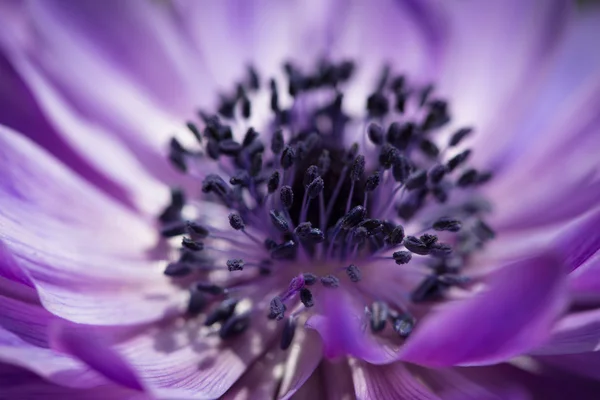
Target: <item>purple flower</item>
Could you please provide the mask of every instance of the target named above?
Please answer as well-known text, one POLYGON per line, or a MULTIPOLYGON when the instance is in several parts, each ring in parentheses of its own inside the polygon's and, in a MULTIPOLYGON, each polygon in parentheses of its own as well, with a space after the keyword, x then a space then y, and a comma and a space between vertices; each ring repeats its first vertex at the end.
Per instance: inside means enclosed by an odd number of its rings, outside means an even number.
POLYGON ((567 1, 434 2, 416 0, 367 2, 232 2, 46 1, 0 4, 0 197, 0 398, 207 398, 509 399, 596 398, 599 391, 600 296, 598 155, 600 151, 600 62, 594 41, 598 34, 598 10, 574 10, 567 1))

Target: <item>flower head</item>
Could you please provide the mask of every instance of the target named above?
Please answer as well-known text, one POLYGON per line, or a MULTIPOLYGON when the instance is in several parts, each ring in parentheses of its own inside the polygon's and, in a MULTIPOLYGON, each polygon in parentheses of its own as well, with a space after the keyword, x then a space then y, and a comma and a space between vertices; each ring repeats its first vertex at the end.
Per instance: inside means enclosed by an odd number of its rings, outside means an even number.
POLYGON ((577 398, 595 398, 597 374, 585 367, 597 359, 597 259, 600 186, 597 177, 599 141, 596 106, 600 87, 596 58, 585 45, 597 30, 597 11, 571 17, 566 2, 443 3, 407 1, 341 5, 335 2, 243 4, 239 3, 141 2, 6 3, 1 6, 4 30, 0 35, 0 78, 12 95, 0 95, 2 185, 0 292, 0 383, 15 398, 53 392, 63 398, 283 398, 309 396, 333 398, 561 398, 575 389, 577 398))

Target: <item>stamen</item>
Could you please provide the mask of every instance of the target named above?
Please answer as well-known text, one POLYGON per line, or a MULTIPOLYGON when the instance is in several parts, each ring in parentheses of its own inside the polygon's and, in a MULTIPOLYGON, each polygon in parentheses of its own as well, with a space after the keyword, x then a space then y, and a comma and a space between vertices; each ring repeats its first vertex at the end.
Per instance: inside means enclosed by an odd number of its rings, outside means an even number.
POLYGON ((320 280, 323 285, 324 286, 328 288, 335 288, 339 287, 339 279, 336 277, 332 275, 326 275, 328 276, 321 277, 320 280))
POLYGON ((230 318, 233 314, 238 303, 237 299, 226 299, 219 304, 214 310, 207 314, 204 326, 211 326, 217 322, 225 321, 230 318))
POLYGON ((372 332, 376 333, 385 330, 386 321, 388 317, 389 311, 387 304, 377 301, 371 304, 370 311, 371 316, 370 321, 370 325, 372 332))
POLYGON ((457 232, 462 228, 462 224, 459 220, 448 217, 442 217, 437 220, 433 225, 433 229, 437 231, 444 231, 457 232))
POLYGON ((190 297, 188 303, 187 310, 187 314, 192 315, 197 315, 201 313, 205 308, 207 304, 207 300, 205 294, 195 288, 190 288, 190 297))
POLYGON ((193 251, 199 251, 203 250, 204 246, 202 242, 197 242, 189 238, 185 237, 182 240, 182 246, 187 249, 193 251))
POLYGON ((356 265, 352 264, 346 268, 346 272, 351 281, 356 283, 360 281, 361 279, 361 273, 359 269, 356 265))
POLYGON ((219 337, 222 339, 227 339, 231 337, 236 336, 242 333, 249 327, 250 323, 250 313, 247 312, 242 314, 236 315, 229 318, 223 323, 219 331, 219 337))
POLYGON ((228 259, 226 263, 227 266, 229 271, 239 271, 243 270, 244 264, 244 263, 243 259, 228 259))
POLYGON ((268 318, 273 319, 279 320, 283 319, 285 311, 286 311, 286 307, 279 296, 276 296, 271 300, 270 305, 270 312, 268 318))
POLYGON ((280 345, 280 349, 284 350, 288 349, 292 342, 295 335, 296 327, 297 327, 296 318, 289 317, 286 321, 283 328, 281 336, 280 345))
POLYGON ((409 263, 412 258, 412 253, 408 251, 398 251, 393 253, 393 258, 398 265, 403 265, 409 263))
POLYGON ((300 291, 300 299, 303 304, 306 308, 309 308, 314 306, 313 296, 311 291, 310 290, 306 288, 302 288, 300 291))
POLYGON ((399 336, 403 338, 407 338, 411 333, 414 327, 414 319, 406 314, 394 319, 392 325, 393 329, 399 336))

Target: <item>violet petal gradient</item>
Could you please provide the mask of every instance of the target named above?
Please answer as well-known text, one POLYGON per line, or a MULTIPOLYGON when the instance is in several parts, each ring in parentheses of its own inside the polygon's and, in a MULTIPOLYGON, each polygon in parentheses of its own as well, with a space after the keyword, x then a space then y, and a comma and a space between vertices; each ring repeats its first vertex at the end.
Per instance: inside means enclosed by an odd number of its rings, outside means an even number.
POLYGON ((279 371, 279 364, 285 361, 285 352, 275 349, 253 363, 249 365, 247 370, 221 398, 223 400, 256 399, 263 399, 272 398, 277 391, 280 381, 277 380, 279 371))
POLYGON ((0 386, 2 390, 0 393, 0 399, 5 400, 31 400, 35 399, 56 400, 152 400, 147 396, 138 392, 119 387, 115 385, 104 384, 91 388, 71 388, 51 383, 28 371, 14 366, 0 363, 0 386))
POLYGON ((467 365, 494 363, 528 351, 546 338, 550 329, 565 305, 566 291, 564 267, 554 258, 546 255, 541 255, 517 261, 505 266, 496 272, 489 278, 487 290, 470 298, 446 304, 428 314, 419 324, 400 352, 400 359, 423 365, 437 367, 460 364, 467 365))
POLYGON ((555 243, 555 248, 564 255, 563 262, 570 272, 576 270, 595 254, 600 248, 600 234, 599 230, 600 224, 600 206, 595 209, 592 209, 580 218, 574 221, 567 226, 564 233, 560 234, 559 238, 555 243))
POLYGON ((50 327, 50 341, 52 348, 63 353, 68 354, 85 363, 98 372, 107 378, 118 384, 131 389, 142 392, 144 391, 144 386, 134 371, 110 345, 107 338, 101 337, 98 331, 94 331, 94 327, 73 324, 66 322, 57 322, 50 327))
POLYGON ((537 356, 536 359, 555 368, 559 371, 563 371, 568 372, 599 381, 600 379, 600 352, 596 351, 594 352, 578 353, 558 355, 537 356))
POLYGON ((20 132, 26 132, 31 139, 68 164, 75 171, 98 187, 126 204, 133 206, 127 194, 127 190, 108 178, 99 170, 93 166, 83 157, 72 149, 63 139, 48 119, 29 88, 2 51, 0 55, 0 123, 20 132))
MULTIPOLYGON (((124 2, 117 0, 102 1, 86 0, 65 3, 59 0, 28 1, 26 8, 29 14, 35 27, 46 38, 39 44, 55 45, 54 40, 60 37, 75 36, 80 45, 84 45, 87 52, 99 54, 105 62, 126 74, 128 79, 159 103, 161 108, 175 112, 190 112, 200 96, 205 96, 212 91, 208 77, 197 54, 190 51, 191 46, 179 29, 179 23, 171 14, 167 3, 154 2, 149 3, 143 0, 135 0, 124 2), (207 89, 205 93, 197 88, 201 87, 207 89)), ((70 41, 62 44, 64 49, 53 49, 53 51, 68 51, 70 41)), ((81 51, 73 48, 72 56, 81 51)), ((33 53, 42 49, 32 49, 33 53)))
POLYGON ((323 377, 323 384, 327 399, 355 399, 355 394, 351 371, 347 358, 339 360, 335 361, 324 360, 321 365, 323 377))
POLYGON ((172 312, 185 306, 185 293, 170 284, 161 273, 160 265, 153 266, 147 255, 156 241, 155 229, 84 181, 25 138, 5 128, 0 128, 0 171, 3 178, 0 188, 3 204, 0 215, 3 230, 0 239, 12 253, 15 260, 36 286, 43 304, 49 311, 76 322, 106 325, 156 320, 162 318, 170 307, 172 312))
MULTIPOLYGON (((202 321, 184 323, 180 318, 168 324, 150 327, 148 331, 114 345, 116 350, 137 374, 149 391, 159 398, 195 399, 215 399, 223 395, 246 371, 250 365, 264 355, 278 337, 272 326, 255 326, 237 337, 223 343, 219 337, 198 335, 198 331, 203 328, 202 321)), ((95 362, 100 362, 102 355, 97 353, 95 362)))
POLYGON ((587 261, 570 275, 569 280, 569 289, 573 294, 576 301, 587 303, 598 304, 600 301, 600 251, 598 251, 593 255, 587 261))
POLYGON ((564 0, 514 0, 494 2, 486 1, 467 0, 458 2, 443 2, 442 7, 447 12, 452 23, 448 37, 449 57, 437 82, 442 95, 448 96, 452 106, 454 122, 460 125, 475 125, 481 132, 472 141, 477 149, 474 155, 477 160, 489 161, 493 154, 501 148, 504 140, 510 140, 510 128, 521 110, 514 105, 524 94, 522 88, 534 86, 539 79, 541 71, 560 43, 561 35, 569 20, 570 1, 564 0))
POLYGON ((321 313, 311 316, 306 323, 307 327, 315 330, 320 334, 323 341, 323 352, 325 357, 331 359, 348 356, 352 356, 375 364, 390 362, 395 358, 393 351, 381 345, 370 333, 364 329, 364 306, 356 304, 350 295, 343 290, 328 289, 320 292, 315 301, 321 309, 321 313))
POLYGON ((600 350, 600 309, 570 313, 559 320, 554 327, 550 339, 539 348, 533 350, 530 354, 543 355, 554 355, 591 352, 600 350))
POLYGON ((313 373, 319 364, 323 356, 323 349, 322 340, 316 332, 307 329, 303 332, 298 332, 302 334, 301 340, 295 340, 289 350, 287 366, 284 374, 279 393, 279 398, 283 400, 290 399, 297 392, 313 373))
POLYGON ((0 295, 0 307, 2 311, 0 318, 0 362, 5 362, 29 370, 50 381, 64 386, 81 388, 92 387, 108 383, 105 379, 78 360, 56 351, 50 348, 47 333, 50 325, 59 319, 37 304, 0 295))
POLYGON ((364 400, 387 399, 422 400, 439 400, 440 398, 426 388, 406 367, 404 363, 398 362, 386 365, 374 365, 361 361, 355 360, 351 364, 352 374, 354 382, 354 386, 357 399, 364 400))

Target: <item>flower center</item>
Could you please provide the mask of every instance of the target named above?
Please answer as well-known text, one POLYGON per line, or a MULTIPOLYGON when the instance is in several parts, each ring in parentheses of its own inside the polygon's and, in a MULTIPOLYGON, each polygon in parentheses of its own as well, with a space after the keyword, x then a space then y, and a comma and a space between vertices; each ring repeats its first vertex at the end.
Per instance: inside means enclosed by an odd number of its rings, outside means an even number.
POLYGON ((272 79, 264 88, 256 71, 249 67, 247 79, 237 85, 234 95, 222 97, 217 114, 199 113, 203 128, 192 122, 186 124, 196 141, 189 147, 172 138, 169 157, 176 168, 202 180, 202 202, 187 201, 182 190, 173 189, 171 202, 160 215, 161 233, 166 238, 184 235, 175 260, 167 265, 164 273, 183 285, 191 284, 188 314, 205 316, 205 324, 225 339, 245 331, 262 304, 264 316, 278 321, 287 318, 282 329, 281 348, 289 347, 299 318, 315 305, 314 290, 342 290, 346 284, 365 302, 372 332, 383 332, 387 322, 402 339, 410 335, 416 320, 410 305, 439 300, 449 288, 471 283, 461 272, 470 255, 495 235, 482 219, 489 206, 473 189, 491 179, 491 174, 466 166, 472 150, 460 149, 473 130, 466 128, 455 131, 444 144, 438 136, 450 120, 448 104, 434 96, 433 87, 412 87, 403 76, 392 76, 390 69, 385 68, 366 104, 364 116, 348 116, 344 111, 344 92, 354 73, 353 62, 321 62, 310 74, 289 63, 284 64, 287 92, 280 91, 278 82, 272 79), (417 272, 423 277, 407 294, 407 305, 390 304, 377 297, 372 278, 364 283, 364 274, 376 274, 377 265, 384 264, 417 272), (196 216, 185 217, 185 205, 195 205, 196 216), (249 304, 244 311, 240 304, 245 298, 249 304), (251 286, 262 289, 257 293, 246 289, 251 286), (227 210, 225 214, 210 211, 218 208, 227 210), (267 295, 267 306, 260 302, 267 295), (262 125, 253 127, 254 119, 262 125))

